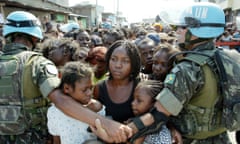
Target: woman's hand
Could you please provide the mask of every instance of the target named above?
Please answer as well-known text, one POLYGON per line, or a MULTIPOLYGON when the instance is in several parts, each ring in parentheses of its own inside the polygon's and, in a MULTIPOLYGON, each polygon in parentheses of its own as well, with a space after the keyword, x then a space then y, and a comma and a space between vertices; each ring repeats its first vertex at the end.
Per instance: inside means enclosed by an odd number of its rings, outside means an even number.
POLYGON ((103 140, 110 143, 113 143, 114 141, 107 133, 105 129, 104 130, 99 119, 96 119, 95 122, 95 128, 94 126, 90 126, 91 129, 94 134, 95 134, 103 140))
POLYGON ((129 137, 132 136, 132 129, 127 126, 109 119, 102 119, 100 122, 100 119, 96 119, 95 122, 95 127, 91 126, 92 131, 99 137, 103 140, 109 143, 117 143, 126 142, 129 137), (101 124, 104 123, 104 126, 101 124))

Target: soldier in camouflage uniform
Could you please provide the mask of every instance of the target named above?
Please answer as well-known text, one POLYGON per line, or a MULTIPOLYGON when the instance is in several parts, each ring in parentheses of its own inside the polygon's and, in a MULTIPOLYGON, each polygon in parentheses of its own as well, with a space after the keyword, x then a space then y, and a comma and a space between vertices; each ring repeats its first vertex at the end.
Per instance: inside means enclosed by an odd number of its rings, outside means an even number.
POLYGON ((43 144, 47 143, 47 136, 48 136, 46 124, 46 112, 48 105, 48 98, 52 103, 66 114, 74 118, 87 123, 93 125, 96 118, 100 118, 104 123, 104 127, 116 142, 127 140, 127 137, 121 133, 127 132, 131 133, 131 129, 126 126, 111 120, 104 118, 82 106, 70 97, 65 95, 58 89, 56 89, 59 84, 58 71, 55 65, 49 60, 43 57, 41 54, 31 51, 36 45, 37 41, 43 38, 38 19, 30 13, 22 11, 17 11, 10 13, 7 17, 7 21, 3 28, 3 35, 6 40, 6 44, 3 50, 3 55, 0 56, 0 114, 1 112, 0 121, 0 143, 9 144, 43 144))
MULTIPOLYGON (((231 143, 228 137, 226 128, 221 123, 221 116, 222 112, 217 102, 218 102, 220 96, 218 86, 218 79, 214 73, 208 65, 201 66, 195 62, 184 60, 182 60, 175 65, 167 76, 164 82, 164 89, 160 92, 156 98, 155 109, 150 111, 151 115, 147 114, 139 118, 135 118, 130 125, 136 133, 132 138, 132 142, 137 137, 154 132, 161 127, 162 124, 169 120, 182 135, 182 140, 179 136, 179 141, 183 141, 184 144, 229 144, 231 143)), ((213 51, 215 47, 213 40, 223 33, 225 24, 225 16, 223 10, 214 4, 206 2, 201 2, 193 4, 184 10, 177 25, 175 25, 177 29, 179 47, 184 51, 200 52, 204 50, 213 51)))

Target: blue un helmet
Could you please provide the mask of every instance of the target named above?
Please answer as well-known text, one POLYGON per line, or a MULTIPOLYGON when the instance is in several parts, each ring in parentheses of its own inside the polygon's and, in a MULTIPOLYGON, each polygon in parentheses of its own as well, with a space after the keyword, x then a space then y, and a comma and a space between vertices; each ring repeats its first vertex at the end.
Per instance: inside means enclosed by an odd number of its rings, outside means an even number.
POLYGON ((184 10, 181 14, 178 22, 173 25, 183 26, 187 27, 191 33, 191 34, 200 38, 214 38, 220 35, 224 32, 225 22, 225 15, 223 11, 218 5, 208 2, 196 2, 198 3, 194 3, 186 8, 184 10))
POLYGON ((80 28, 79 24, 75 22, 70 22, 72 23, 63 24, 65 25, 60 26, 60 30, 65 33, 73 32, 73 31, 77 30, 81 29, 80 28))
POLYGON ((39 39, 43 39, 43 36, 42 31, 40 27, 40 23, 38 19, 32 14, 28 12, 20 11, 16 11, 9 14, 6 19, 7 20, 3 28, 3 35, 5 38, 9 36, 14 33, 22 33, 27 34, 31 36, 35 37, 39 39))

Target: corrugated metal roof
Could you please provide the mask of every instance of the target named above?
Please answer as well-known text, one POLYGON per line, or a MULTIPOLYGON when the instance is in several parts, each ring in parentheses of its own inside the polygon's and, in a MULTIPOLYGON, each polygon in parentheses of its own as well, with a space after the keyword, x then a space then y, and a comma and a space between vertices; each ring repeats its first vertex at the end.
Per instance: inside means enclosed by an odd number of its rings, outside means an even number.
POLYGON ((4 0, 2 1, 6 3, 6 6, 14 6, 18 7, 16 6, 23 7, 29 7, 33 8, 38 9, 49 11, 59 12, 64 13, 71 13, 71 9, 69 7, 65 7, 58 5, 55 3, 48 2, 44 0, 33 0, 35 1, 31 0, 4 0))
POLYGON ((70 13, 69 16, 84 17, 87 18, 88 16, 76 14, 70 13))

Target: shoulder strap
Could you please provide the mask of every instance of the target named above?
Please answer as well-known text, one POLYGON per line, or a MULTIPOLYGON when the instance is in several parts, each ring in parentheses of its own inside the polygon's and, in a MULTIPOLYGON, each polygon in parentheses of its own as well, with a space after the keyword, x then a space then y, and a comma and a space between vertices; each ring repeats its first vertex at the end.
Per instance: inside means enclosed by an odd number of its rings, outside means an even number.
POLYGON ((178 63, 180 61, 189 60, 187 61, 192 61, 202 66, 202 65, 209 64, 211 65, 209 66, 211 66, 214 60, 215 51, 218 51, 216 50, 207 50, 203 51, 200 51, 202 52, 196 51, 185 51, 177 53, 169 58, 170 61, 170 59, 174 59, 173 61, 178 63), (178 54, 179 55, 183 55, 184 56, 179 59, 177 59, 178 54))
POLYGON ((212 51, 194 52, 186 52, 189 53, 186 57, 182 58, 188 60, 198 63, 200 65, 208 64, 212 69, 215 73, 217 73, 221 82, 225 82, 227 80, 227 76, 226 72, 224 68, 223 62, 221 57, 221 53, 223 53, 223 50, 221 49, 217 49, 212 51), (207 53, 209 54, 206 54, 207 53))
POLYGON ((226 72, 224 68, 223 62, 220 55, 222 55, 220 53, 224 51, 220 50, 222 51, 218 50, 215 52, 215 60, 216 62, 218 67, 217 67, 219 71, 219 77, 221 81, 221 83, 224 82, 228 81, 227 80, 227 76, 226 72))
POLYGON ((175 64, 181 61, 188 60, 186 61, 191 61, 201 66, 208 64, 207 65, 212 68, 211 69, 218 77, 218 74, 220 79, 224 79, 225 75, 223 71, 223 74, 222 72, 224 69, 223 65, 221 61, 220 54, 219 54, 221 50, 219 49, 214 49, 216 50, 212 50, 194 51, 186 51, 180 52, 170 57, 170 59, 174 59, 174 64, 175 64), (179 55, 185 55, 179 59, 175 58, 179 55), (222 75, 219 75, 220 74, 222 75))
POLYGON ((223 86, 226 81, 227 81, 227 77, 226 70, 225 70, 221 56, 222 54, 220 53, 224 53, 222 49, 218 49, 210 51, 195 52, 191 51, 183 52, 183 54, 187 54, 182 60, 187 60, 192 61, 202 66, 206 64, 210 67, 211 67, 211 69, 216 75, 219 79, 219 82, 220 90, 223 91, 224 86, 223 86))
POLYGON ((96 85, 95 85, 94 89, 93 94, 94 99, 99 99, 99 94, 100 88, 103 88, 105 83, 105 80, 104 80, 100 82, 96 85))
POLYGON ((210 57, 204 55, 198 54, 191 54, 187 55, 187 56, 183 58, 183 60, 187 60, 192 61, 200 65, 201 66, 202 66, 208 63, 209 60, 210 62, 210 57))

